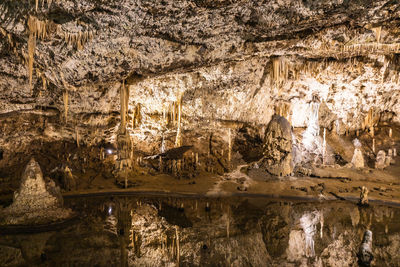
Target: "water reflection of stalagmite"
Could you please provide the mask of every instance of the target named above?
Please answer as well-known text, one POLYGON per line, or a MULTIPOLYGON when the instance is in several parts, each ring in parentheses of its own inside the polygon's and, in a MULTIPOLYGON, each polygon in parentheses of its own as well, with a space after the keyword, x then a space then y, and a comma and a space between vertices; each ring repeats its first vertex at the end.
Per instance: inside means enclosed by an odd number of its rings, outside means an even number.
POLYGON ((358 259, 359 266, 370 266, 372 261, 374 257, 372 253, 372 233, 370 230, 366 230, 364 234, 363 240, 360 246, 358 254, 358 259))
POLYGON ((130 232, 132 228, 132 219, 131 210, 132 210, 130 202, 126 199, 122 199, 116 204, 117 220, 118 220, 117 225, 117 231, 120 244, 121 256, 121 266, 128 266, 128 247, 130 243, 129 240, 130 236, 130 232))
POLYGON ((178 267, 180 266, 180 248, 179 231, 179 227, 177 226, 175 226, 176 242, 176 263, 178 267))
MULTIPOLYGON (((316 232, 316 227, 318 223, 320 223, 322 228, 323 223, 323 219, 321 219, 322 215, 322 213, 318 211, 314 211, 314 212, 305 213, 300 219, 300 224, 304 232, 305 236, 305 255, 308 257, 313 257, 315 256, 314 243, 314 236, 316 232)), ((321 231, 321 236, 322 234, 322 229, 321 231)))

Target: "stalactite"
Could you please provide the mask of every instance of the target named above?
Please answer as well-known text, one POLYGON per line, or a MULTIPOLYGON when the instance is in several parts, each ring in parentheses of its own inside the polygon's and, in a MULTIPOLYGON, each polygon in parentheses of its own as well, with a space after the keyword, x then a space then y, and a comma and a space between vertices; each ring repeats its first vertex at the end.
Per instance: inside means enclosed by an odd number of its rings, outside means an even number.
POLYGON ((379 43, 380 41, 382 26, 380 26, 378 27, 372 28, 373 32, 374 31, 376 39, 376 42, 379 43))
POLYGON ((65 122, 67 122, 68 118, 68 97, 69 99, 68 95, 68 91, 65 90, 63 93, 63 98, 64 108, 64 112, 65 122))
POLYGON ((129 86, 125 86, 125 82, 123 82, 120 88, 120 114, 121 118, 120 131, 124 133, 126 130, 126 125, 128 109, 129 95, 129 86))
POLYGON ((372 150, 375 154, 376 150, 375 143, 375 138, 373 138, 372 142, 373 141, 372 146, 372 150))
POLYGON ((228 161, 230 164, 231 160, 232 144, 231 128, 229 128, 228 133, 228 161))
POLYGON ((132 124, 132 128, 135 128, 140 125, 142 120, 141 109, 141 105, 139 102, 135 107, 135 109, 133 115, 132 124))
POLYGON ((175 147, 179 147, 182 146, 181 128, 181 119, 182 101, 182 94, 180 93, 178 97, 177 104, 178 109, 177 122, 177 132, 175 144, 175 147))
POLYGON ((279 103, 274 106, 275 114, 286 118, 289 122, 290 113, 290 109, 291 109, 290 103, 282 102, 279 103))
POLYGON ((34 55, 36 43, 36 38, 34 34, 30 33, 28 41, 28 65, 29 81, 29 85, 32 90, 32 83, 33 71, 34 59, 34 55))
POLYGON ((374 108, 371 108, 368 112, 365 118, 364 117, 363 128, 370 129, 375 125, 377 118, 374 113, 374 108))
POLYGON ((78 149, 80 147, 79 132, 77 127, 75 127, 76 138, 76 142, 78 149))
POLYGON ((323 135, 323 146, 322 157, 323 165, 325 165, 326 151, 326 128, 324 128, 323 135))
POLYGON ((28 68, 29 80, 29 84, 32 90, 32 82, 33 72, 34 60, 34 56, 36 45, 36 41, 39 38, 44 40, 47 36, 48 26, 49 22, 47 20, 45 21, 41 21, 37 19, 37 18, 33 16, 29 16, 27 24, 28 26, 29 31, 28 46, 28 68))

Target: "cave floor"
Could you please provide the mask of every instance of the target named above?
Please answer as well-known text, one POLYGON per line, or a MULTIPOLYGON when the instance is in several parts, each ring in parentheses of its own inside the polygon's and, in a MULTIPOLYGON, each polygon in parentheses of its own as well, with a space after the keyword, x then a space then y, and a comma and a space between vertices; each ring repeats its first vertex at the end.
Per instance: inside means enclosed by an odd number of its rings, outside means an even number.
POLYGON ((314 168, 312 177, 274 177, 257 170, 252 170, 247 173, 239 171, 240 167, 230 173, 221 176, 204 172, 193 179, 178 179, 166 174, 137 176, 128 178, 135 185, 127 189, 121 189, 115 185, 113 179, 102 179, 94 180, 89 187, 75 191, 65 192, 64 196, 71 197, 79 195, 136 194, 191 195, 195 196, 224 197, 235 195, 256 195, 274 198, 285 198, 319 200, 332 200, 337 199, 355 201, 359 199, 361 187, 366 186, 369 190, 369 200, 391 204, 400 205, 400 170, 400 162, 398 161, 384 170, 368 168, 358 170, 344 167, 332 167, 314 168))

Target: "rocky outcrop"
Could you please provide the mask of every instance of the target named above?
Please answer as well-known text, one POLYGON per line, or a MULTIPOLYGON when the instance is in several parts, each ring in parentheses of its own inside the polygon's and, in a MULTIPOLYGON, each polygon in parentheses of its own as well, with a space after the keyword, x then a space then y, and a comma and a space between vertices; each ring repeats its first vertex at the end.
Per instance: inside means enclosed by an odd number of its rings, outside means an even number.
POLYGON ((285 118, 281 116, 275 115, 270 122, 267 127, 265 132, 264 157, 263 162, 266 168, 271 174, 279 176, 285 176, 291 174, 293 171, 294 166, 292 156, 292 132, 290 124, 285 118))

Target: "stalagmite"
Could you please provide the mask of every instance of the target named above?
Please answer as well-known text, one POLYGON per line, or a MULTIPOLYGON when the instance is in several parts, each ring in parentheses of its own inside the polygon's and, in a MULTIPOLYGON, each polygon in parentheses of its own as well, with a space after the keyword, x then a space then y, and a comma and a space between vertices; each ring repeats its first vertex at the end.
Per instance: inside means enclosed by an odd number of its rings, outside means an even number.
POLYGON ((360 205, 368 205, 368 195, 369 191, 367 187, 363 186, 362 186, 360 195, 359 204, 360 205))
POLYGON ((390 128, 389 131, 389 138, 392 138, 392 128, 390 128))
POLYGON ((361 144, 359 140, 358 139, 354 139, 353 143, 355 147, 353 157, 351 162, 354 168, 364 168, 364 160, 361 149, 361 144))
POLYGON ((386 160, 386 152, 384 150, 380 150, 377 154, 376 158, 375 167, 377 169, 383 169, 387 167, 388 166, 386 160))

